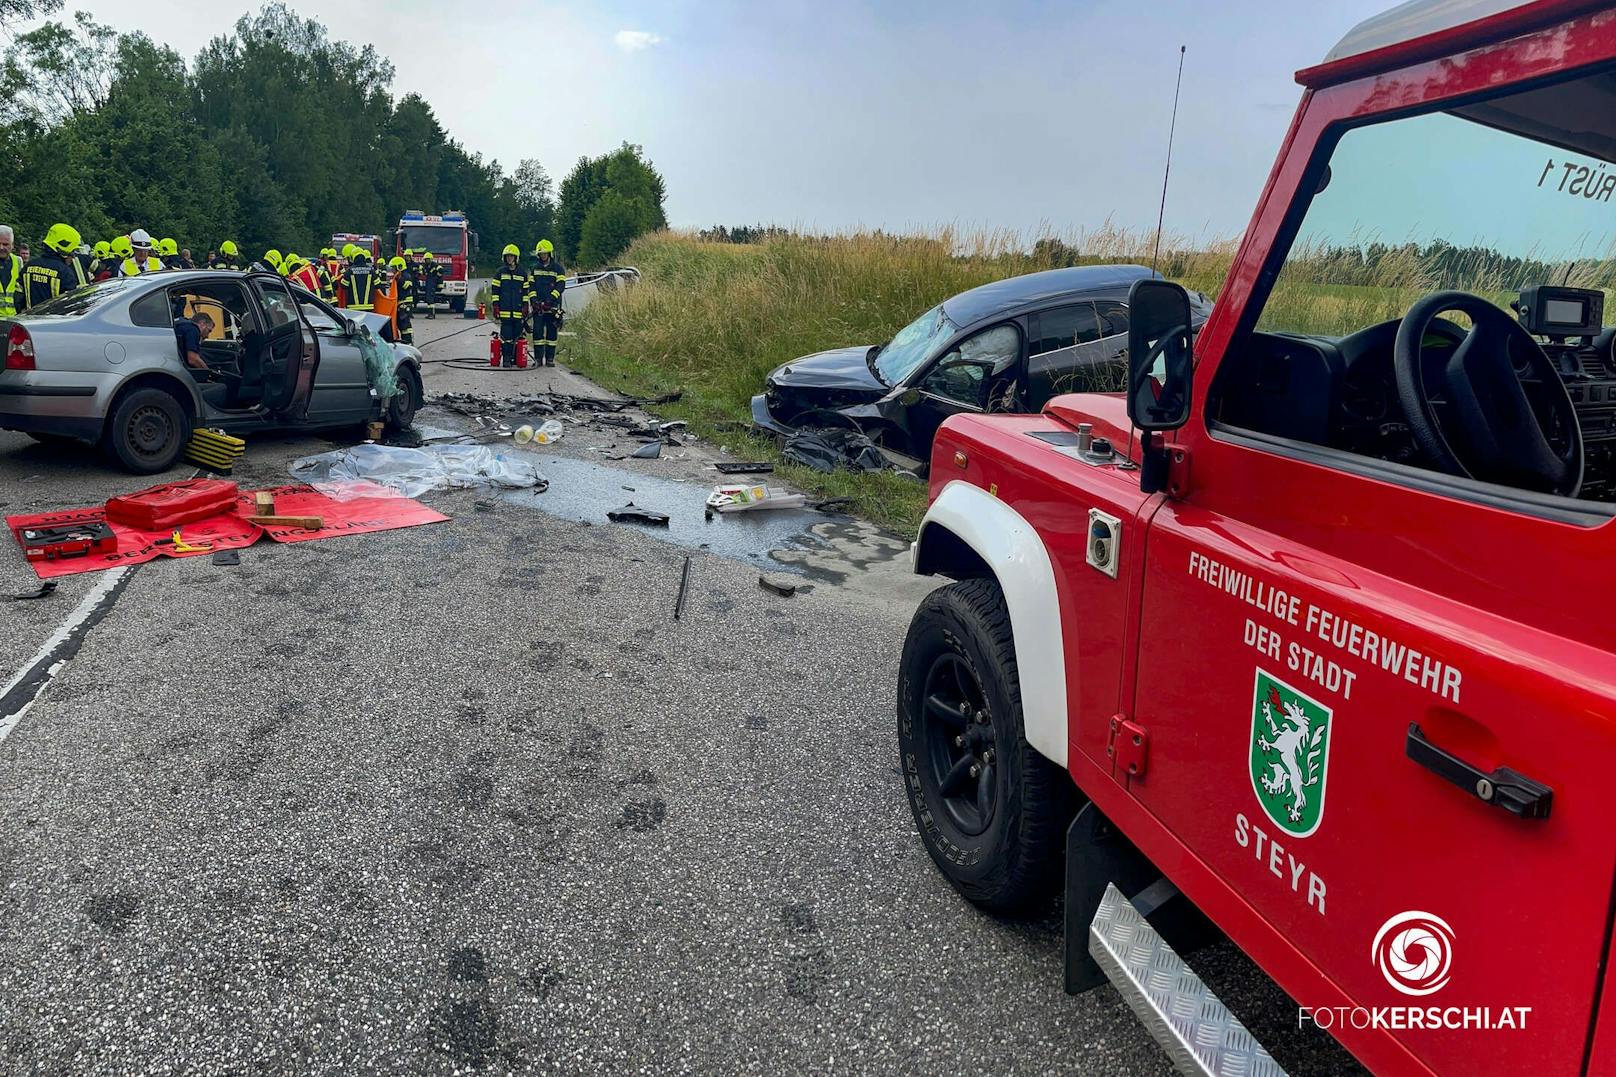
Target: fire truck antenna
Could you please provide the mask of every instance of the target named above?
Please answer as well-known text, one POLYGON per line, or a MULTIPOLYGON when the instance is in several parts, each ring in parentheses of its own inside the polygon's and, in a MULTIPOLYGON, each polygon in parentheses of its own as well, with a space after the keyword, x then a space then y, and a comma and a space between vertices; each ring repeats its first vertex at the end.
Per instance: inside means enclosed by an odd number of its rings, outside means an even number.
POLYGON ((1180 58, 1175 88, 1163 182, 1151 269, 1154 275, 1157 268, 1163 224, 1173 141, 1176 130, 1176 115, 1179 99, 1186 46, 1180 45, 1180 58))

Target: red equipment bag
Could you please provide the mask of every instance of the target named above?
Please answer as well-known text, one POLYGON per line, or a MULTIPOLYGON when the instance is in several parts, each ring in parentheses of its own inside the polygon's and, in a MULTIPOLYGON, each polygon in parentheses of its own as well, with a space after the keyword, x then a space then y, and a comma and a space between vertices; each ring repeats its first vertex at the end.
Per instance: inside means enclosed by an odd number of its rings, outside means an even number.
POLYGON ((203 479, 199 478, 162 484, 129 494, 112 498, 106 504, 106 518, 113 523, 144 530, 166 531, 187 523, 233 511, 239 492, 237 483, 218 479, 203 479))

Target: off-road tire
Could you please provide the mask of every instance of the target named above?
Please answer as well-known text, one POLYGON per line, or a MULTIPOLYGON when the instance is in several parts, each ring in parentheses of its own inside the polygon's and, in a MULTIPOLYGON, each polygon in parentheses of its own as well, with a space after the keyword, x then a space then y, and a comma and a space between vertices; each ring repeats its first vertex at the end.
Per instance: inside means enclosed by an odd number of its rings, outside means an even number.
POLYGON ((1040 911, 1054 892, 1062 875, 1064 839, 1078 797, 1067 773, 1032 749, 1025 738, 1016 655, 1010 622, 1001 590, 993 579, 972 579, 938 589, 923 600, 912 619, 901 658, 897 706, 900 767, 907 797, 925 847, 943 874, 969 901, 992 912, 1013 914, 1040 911), (993 754, 995 801, 986 829, 974 834, 962 827, 946 803, 933 759, 936 735, 948 724, 932 718, 925 697, 929 674, 939 668, 970 671, 985 704, 993 754))
POLYGON ((153 474, 167 470, 178 461, 191 435, 191 423, 181 402, 171 393, 159 388, 140 388, 121 396, 109 417, 104 436, 104 448, 113 460, 128 470, 138 474, 153 474))
POLYGON ((398 391, 389 399, 384 418, 385 429, 390 432, 396 432, 409 428, 422 402, 423 390, 420 378, 412 366, 404 364, 397 368, 398 391))

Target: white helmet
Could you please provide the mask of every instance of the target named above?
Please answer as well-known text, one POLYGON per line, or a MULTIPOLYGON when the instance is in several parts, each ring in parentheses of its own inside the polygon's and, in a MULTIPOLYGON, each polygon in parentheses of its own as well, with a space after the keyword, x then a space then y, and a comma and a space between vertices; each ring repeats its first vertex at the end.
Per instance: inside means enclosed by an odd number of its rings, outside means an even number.
POLYGON ((136 228, 130 233, 129 237, 132 245, 138 248, 150 248, 152 245, 152 240, 149 234, 144 229, 136 228))

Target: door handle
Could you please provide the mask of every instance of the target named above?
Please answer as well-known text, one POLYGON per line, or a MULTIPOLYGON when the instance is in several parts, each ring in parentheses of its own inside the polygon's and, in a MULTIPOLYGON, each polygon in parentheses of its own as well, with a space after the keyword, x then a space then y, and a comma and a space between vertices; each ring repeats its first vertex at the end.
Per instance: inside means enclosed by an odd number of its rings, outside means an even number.
POLYGON ((1554 790, 1507 767, 1501 767, 1485 772, 1432 743, 1416 723, 1410 723, 1404 753, 1411 760, 1483 801, 1522 818, 1544 819, 1549 818, 1554 790))

